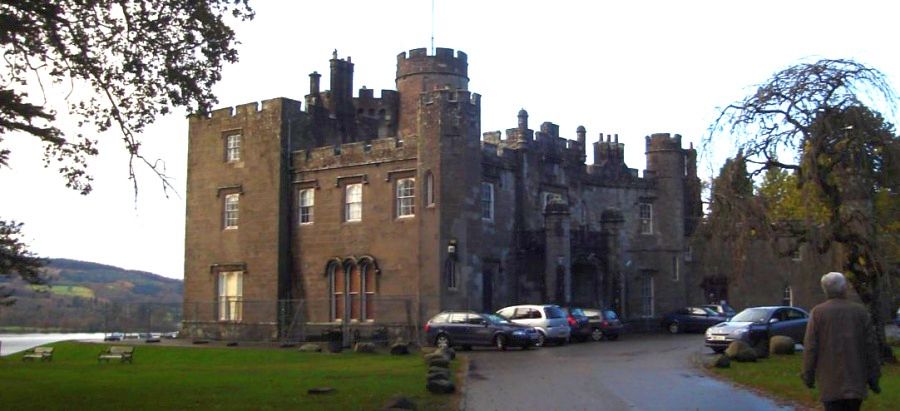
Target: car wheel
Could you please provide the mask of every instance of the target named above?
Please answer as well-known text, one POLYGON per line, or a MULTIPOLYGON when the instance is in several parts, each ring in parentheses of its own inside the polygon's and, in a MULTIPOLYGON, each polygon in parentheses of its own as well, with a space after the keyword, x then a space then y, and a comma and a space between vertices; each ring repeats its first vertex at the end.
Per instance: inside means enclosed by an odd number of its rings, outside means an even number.
POLYGON ((591 336, 590 336, 593 341, 600 341, 603 339, 603 335, 602 331, 598 328, 594 328, 591 333, 591 336))
POLYGON ((712 350, 717 354, 721 354, 725 352, 725 348, 719 347, 713 347, 712 350))
POLYGON ((545 334, 541 331, 539 331, 538 334, 538 340, 535 344, 536 347, 543 347, 545 343, 546 339, 546 338, 545 334))
POLYGON ((531 346, 527 343, 526 343, 524 344, 523 344, 522 348, 523 352, 525 350, 529 350, 531 346))
POLYGON ((670 323, 668 327, 668 331, 672 334, 677 334, 682 331, 681 330, 680 324, 676 321, 671 323, 670 323))
POLYGON ((495 337, 495 345, 498 350, 505 351, 507 347, 506 341, 506 337, 504 335, 500 334, 495 337))
POLYGON ((435 339, 435 346, 439 348, 450 348, 451 344, 449 337, 445 334, 439 334, 435 339))

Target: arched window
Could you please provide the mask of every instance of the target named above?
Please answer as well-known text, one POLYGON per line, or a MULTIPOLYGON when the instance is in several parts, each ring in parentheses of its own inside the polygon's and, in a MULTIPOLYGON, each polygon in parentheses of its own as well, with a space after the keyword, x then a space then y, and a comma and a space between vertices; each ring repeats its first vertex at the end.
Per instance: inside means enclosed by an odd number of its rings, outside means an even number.
POLYGON ((362 306, 362 320, 375 320, 375 311, 374 307, 375 303, 376 281, 377 270, 371 262, 365 260, 360 263, 361 281, 362 290, 361 291, 363 301, 362 306))
POLYGON ((377 266, 371 257, 364 257, 358 262, 353 258, 349 258, 342 263, 335 261, 329 263, 326 274, 328 278, 329 290, 330 320, 336 322, 347 320, 352 321, 358 321, 375 320, 375 295, 377 291, 377 278, 378 271, 377 266))
POLYGON ((361 285, 361 279, 359 267, 356 263, 348 262, 345 269, 349 274, 348 288, 349 292, 349 303, 350 307, 349 316, 349 320, 361 320, 361 297, 360 293, 361 285))
POLYGON ((328 276, 330 293, 329 298, 331 318, 332 321, 341 321, 344 316, 345 306, 346 302, 344 297, 346 292, 345 288, 346 284, 344 269, 342 265, 336 262, 331 262, 328 267, 328 276))

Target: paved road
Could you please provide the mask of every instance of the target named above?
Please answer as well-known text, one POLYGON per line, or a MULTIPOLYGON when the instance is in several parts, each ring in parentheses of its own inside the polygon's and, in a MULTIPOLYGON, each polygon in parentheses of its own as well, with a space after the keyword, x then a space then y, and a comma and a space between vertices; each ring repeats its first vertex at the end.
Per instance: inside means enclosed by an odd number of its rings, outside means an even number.
POLYGON ((703 335, 647 335, 625 336, 616 342, 585 343, 527 351, 512 350, 505 352, 482 350, 469 353, 470 369, 467 381, 464 406, 467 411, 511 410, 694 410, 788 410, 792 408, 707 376, 691 364, 691 357, 698 353, 711 356, 711 351, 703 348, 703 335))

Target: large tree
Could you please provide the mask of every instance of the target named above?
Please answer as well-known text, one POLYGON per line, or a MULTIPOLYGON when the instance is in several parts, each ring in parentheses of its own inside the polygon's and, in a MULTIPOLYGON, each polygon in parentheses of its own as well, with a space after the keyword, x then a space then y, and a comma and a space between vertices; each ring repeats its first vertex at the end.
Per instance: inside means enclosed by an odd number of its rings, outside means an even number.
POLYGON ((788 170, 794 173, 798 191, 815 198, 808 206, 822 209, 801 213, 806 217, 791 224, 775 224, 766 213, 757 214, 755 229, 766 230, 790 229, 790 234, 810 244, 823 253, 835 246, 843 261, 843 270, 873 318, 883 358, 894 360, 883 333, 885 320, 882 311, 882 288, 887 285, 886 264, 883 253, 879 250, 878 229, 883 225, 874 209, 876 193, 887 190, 895 193, 898 188, 898 139, 891 125, 870 107, 883 107, 893 111, 895 96, 885 77, 877 70, 849 60, 821 60, 813 63, 795 65, 777 73, 753 94, 724 108, 705 140, 707 146, 723 135, 731 137, 747 164, 751 164, 750 175, 756 175, 772 169, 788 170))
MULTIPOLYGON (((128 172, 136 193, 135 164, 143 164, 159 176, 165 190, 169 185, 162 163, 144 157, 141 151, 140 133, 159 116, 179 107, 189 112, 206 112, 217 102, 211 87, 220 79, 223 64, 237 62, 235 34, 227 22, 250 20, 254 15, 246 0, 214 0, 192 1, 154 0, 0 0, 0 46, 4 58, 0 62, 0 169, 7 167, 12 151, 5 142, 12 139, 38 138, 45 146, 44 165, 57 167, 67 186, 83 194, 90 193, 92 177, 87 170, 88 160, 98 153, 99 136, 106 132, 120 138, 129 156, 128 172), (59 124, 61 112, 77 124, 77 131, 69 132, 59 124)), ((17 264, 32 257, 19 239, 21 224, 0 220, 0 275, 18 274, 33 281, 30 265, 17 264)))

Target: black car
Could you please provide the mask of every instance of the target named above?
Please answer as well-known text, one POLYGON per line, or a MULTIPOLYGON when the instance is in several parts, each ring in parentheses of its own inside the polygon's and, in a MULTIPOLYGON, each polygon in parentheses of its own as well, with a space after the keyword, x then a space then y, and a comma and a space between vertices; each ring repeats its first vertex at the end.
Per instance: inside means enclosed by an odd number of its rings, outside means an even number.
POLYGON ((599 341, 605 338, 611 341, 617 340, 623 329, 623 325, 616 312, 610 309, 600 309, 586 308, 582 310, 588 318, 591 331, 591 339, 595 341, 599 341))
POLYGON ((745 309, 728 321, 709 328, 706 332, 705 345, 718 353, 724 351, 730 343, 736 340, 742 340, 754 346, 761 344, 766 347, 771 336, 780 335, 791 337, 795 342, 802 342, 804 337, 809 316, 807 312, 797 307, 781 306, 771 306, 769 307, 756 307, 745 309))
POLYGON ((427 341, 439 347, 460 346, 464 349, 468 349, 474 346, 494 346, 501 350, 505 350, 508 346, 517 346, 526 349, 536 345, 539 340, 539 333, 532 327, 513 323, 500 316, 493 314, 464 311, 445 311, 435 316, 427 322, 424 329, 426 334, 427 341))
POLYGON ((737 313, 735 309, 726 303, 720 304, 709 304, 701 306, 701 307, 710 309, 725 317, 730 318, 736 315, 737 313))
POLYGON ((727 321, 726 317, 708 308, 702 307, 684 307, 684 308, 674 311, 664 316, 661 323, 662 327, 666 329, 673 334, 692 331, 699 332, 704 332, 707 328, 719 323, 727 321))
POLYGON ((570 328, 570 339, 583 342, 588 340, 591 336, 591 328, 589 323, 589 319, 581 308, 571 307, 562 307, 563 312, 566 314, 566 318, 570 328))

